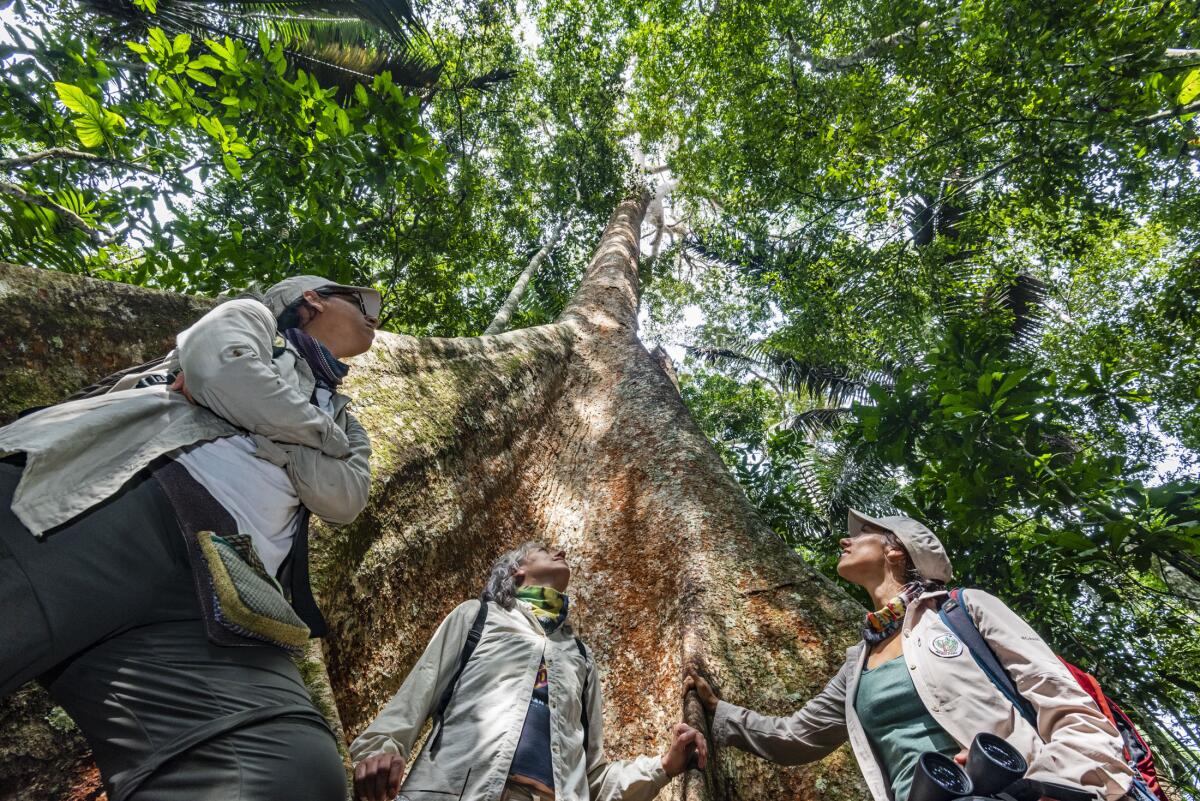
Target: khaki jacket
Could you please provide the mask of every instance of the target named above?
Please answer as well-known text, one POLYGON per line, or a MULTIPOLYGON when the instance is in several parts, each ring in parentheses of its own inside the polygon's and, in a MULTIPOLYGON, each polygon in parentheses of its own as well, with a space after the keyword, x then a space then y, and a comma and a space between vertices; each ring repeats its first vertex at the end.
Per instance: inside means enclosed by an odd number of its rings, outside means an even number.
MULTIPOLYGON (((608 762, 604 758, 601 687, 592 659, 582 659, 568 623, 547 636, 526 603, 518 600, 511 611, 491 602, 482 637, 460 677, 444 716, 444 733, 435 757, 425 747, 409 770, 399 797, 400 801, 444 801, 449 798, 495 801, 500 799, 520 736, 540 663, 545 658, 549 684, 552 765, 557 801, 645 801, 654 797, 669 780, 658 756, 643 756, 628 761, 608 762), (583 754, 582 708, 585 679, 588 687, 588 752, 583 754)), ((442 623, 395 696, 372 723, 349 747, 354 762, 383 753, 397 753, 409 760, 412 747, 427 718, 431 717, 458 664, 463 646, 481 602, 473 600, 459 605, 442 623)))
MULTIPOLYGON (((902 632, 903 655, 919 697, 935 721, 962 747, 968 747, 978 732, 991 732, 1005 739, 1023 754, 1029 763, 1028 778, 1086 787, 1109 801, 1123 797, 1134 777, 1123 759, 1121 737, 1046 644, 1027 623, 995 597, 974 588, 964 593, 966 609, 1024 696, 1037 709, 1037 729, 1032 728, 986 676, 965 647, 932 649, 932 642, 951 633, 936 612, 944 591, 923 594, 906 615, 902 632)), ((766 716, 720 701, 713 722, 713 737, 718 743, 732 745, 781 764, 799 764, 822 758, 848 739, 875 801, 893 801, 885 767, 879 764, 853 706, 867 652, 863 641, 847 650, 846 662, 819 695, 787 718, 766 716)))
POLYGON ((182 369, 195 404, 163 385, 125 389, 141 376, 128 376, 109 393, 48 407, 0 428, 0 453, 25 452, 26 465, 12 503, 13 512, 35 536, 62 524, 107 498, 158 457, 187 446, 225 436, 251 433, 258 444, 260 456, 286 469, 302 503, 315 515, 335 525, 351 522, 365 506, 369 487, 370 444, 367 434, 347 408, 348 397, 334 394, 332 418, 309 403, 316 382, 305 360, 276 336, 275 320, 265 305, 253 299, 237 299, 218 306, 177 337, 177 346, 161 369, 182 369))

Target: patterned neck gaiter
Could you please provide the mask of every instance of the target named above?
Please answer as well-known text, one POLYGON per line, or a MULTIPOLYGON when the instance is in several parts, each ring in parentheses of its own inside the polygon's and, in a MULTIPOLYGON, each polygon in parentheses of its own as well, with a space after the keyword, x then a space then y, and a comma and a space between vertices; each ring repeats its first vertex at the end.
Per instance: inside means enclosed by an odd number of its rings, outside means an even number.
POLYGON ((323 344, 299 328, 291 328, 282 332, 283 337, 301 354, 312 370, 318 384, 332 390, 338 386, 349 371, 349 366, 336 359, 323 344))
POLYGON ((923 591, 922 583, 914 581, 904 586, 900 594, 887 603, 882 609, 866 614, 863 630, 864 640, 871 645, 887 639, 902 627, 907 608, 923 591))
POLYGON ((569 603, 568 596, 550 587, 540 586, 523 586, 516 589, 516 597, 529 603, 535 616, 547 634, 553 633, 567 618, 569 603))

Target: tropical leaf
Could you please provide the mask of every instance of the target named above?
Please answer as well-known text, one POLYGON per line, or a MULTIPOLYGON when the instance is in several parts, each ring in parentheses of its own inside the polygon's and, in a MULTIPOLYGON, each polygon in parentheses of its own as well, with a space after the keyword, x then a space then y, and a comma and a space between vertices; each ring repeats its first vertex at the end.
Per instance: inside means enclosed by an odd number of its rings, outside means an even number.
POLYGON ((88 148, 99 147, 125 125, 125 121, 120 115, 105 109, 81 88, 70 84, 55 82, 54 86, 61 102, 71 111, 78 115, 71 119, 81 143, 88 148))
POLYGON ((370 81, 375 75, 388 71, 397 85, 428 88, 437 82, 442 68, 426 45, 427 35, 411 2, 384 2, 380 0, 298 0, 267 3, 232 0, 159 0, 155 14, 148 14, 129 0, 84 0, 87 7, 122 26, 121 36, 139 40, 150 25, 173 32, 220 40, 228 36, 252 45, 261 31, 282 44, 289 65, 311 72, 321 84, 352 92, 352 85, 370 81))
POLYGON ((830 434, 851 417, 854 410, 846 407, 822 407, 812 409, 796 414, 784 419, 778 426, 810 437, 830 434))
POLYGON ((890 375, 881 371, 864 371, 853 374, 842 365, 813 363, 799 358, 767 342, 731 337, 729 343, 713 346, 688 346, 688 353, 706 363, 716 366, 740 366, 752 365, 769 370, 782 390, 825 400, 836 405, 868 400, 867 388, 875 383, 890 389, 893 383, 890 375))
POLYGON ((1020 273, 1010 282, 992 291, 987 299, 989 304, 1006 310, 1013 315, 1011 330, 1013 345, 1020 347, 1027 347, 1034 343, 1040 331, 1045 312, 1048 295, 1048 286, 1039 279, 1027 273, 1020 273))

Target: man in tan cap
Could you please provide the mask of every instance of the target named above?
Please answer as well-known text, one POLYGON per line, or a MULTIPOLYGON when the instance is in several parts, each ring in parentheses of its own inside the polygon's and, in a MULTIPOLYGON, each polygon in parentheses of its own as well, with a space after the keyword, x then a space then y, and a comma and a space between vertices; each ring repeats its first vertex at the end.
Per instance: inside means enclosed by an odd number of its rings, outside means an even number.
POLYGON ((842 578, 864 589, 875 611, 865 614, 860 642, 848 650, 842 668, 817 696, 790 716, 766 716, 719 699, 709 682, 692 672, 685 681, 685 692, 695 690, 712 717, 712 738, 716 744, 734 746, 781 764, 801 764, 822 758, 848 739, 874 801, 906 801, 919 757, 934 751, 962 763, 975 736, 986 731, 1005 739, 1026 757, 1029 779, 1084 789, 1100 800, 1115 801, 1125 795, 1134 776, 1124 761, 1120 736, 1043 640, 1000 600, 979 589, 962 594, 962 605, 1036 714, 1036 726, 1029 724, 991 681, 939 614, 952 573, 951 561, 938 538, 922 522, 900 515, 873 517, 851 509, 837 570, 842 578))
POLYGON ((223 801, 344 800, 345 778, 335 741, 289 655, 326 628, 308 584, 308 521, 311 514, 335 525, 352 522, 368 502, 370 442, 339 388, 349 368, 342 360, 369 349, 381 311, 378 291, 297 275, 270 288, 262 301, 246 296, 220 304, 177 337, 177 349, 161 360, 121 374, 80 397, 27 415, 0 431, 0 513, 0 697, 38 677, 88 737, 109 797, 115 801, 219 799, 223 801))

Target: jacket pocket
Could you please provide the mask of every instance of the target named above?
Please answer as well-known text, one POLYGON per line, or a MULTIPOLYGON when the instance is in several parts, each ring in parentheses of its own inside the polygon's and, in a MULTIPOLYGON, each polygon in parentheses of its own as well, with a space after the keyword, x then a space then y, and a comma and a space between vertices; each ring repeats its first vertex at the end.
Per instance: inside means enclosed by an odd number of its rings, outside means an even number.
MULTIPOLYGON (((422 754, 418 759, 420 764, 415 765, 412 771, 405 781, 398 798, 402 801, 429 801, 439 798, 443 801, 469 798, 469 783, 473 769, 468 766, 459 776, 459 771, 454 770, 450 776, 422 754)), ((460 766, 470 761, 469 755, 465 758, 461 754, 457 761, 460 766)))

